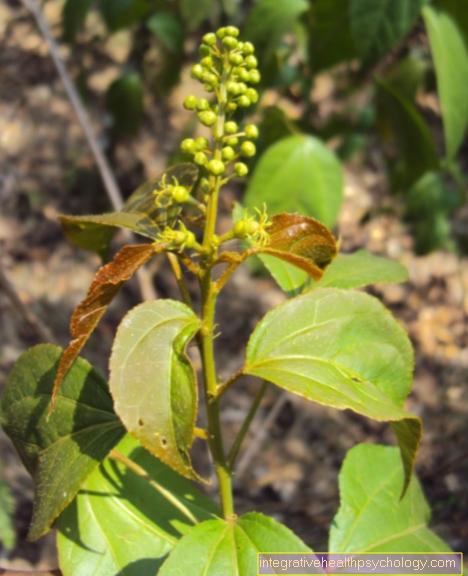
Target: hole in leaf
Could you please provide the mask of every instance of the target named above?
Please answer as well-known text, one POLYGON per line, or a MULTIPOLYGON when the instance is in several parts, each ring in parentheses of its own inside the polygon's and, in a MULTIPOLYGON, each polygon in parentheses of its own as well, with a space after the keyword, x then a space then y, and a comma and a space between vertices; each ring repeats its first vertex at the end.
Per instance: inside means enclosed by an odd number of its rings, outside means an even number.
POLYGON ((165 438, 161 438, 161 444, 164 449, 167 445, 167 442, 165 438))
POLYGON ((141 417, 138 422, 139 426, 144 426, 144 424, 145 424, 143 419, 141 417))
POLYGON ((355 382, 361 382, 361 380, 359 378, 353 377, 350 379, 355 382))

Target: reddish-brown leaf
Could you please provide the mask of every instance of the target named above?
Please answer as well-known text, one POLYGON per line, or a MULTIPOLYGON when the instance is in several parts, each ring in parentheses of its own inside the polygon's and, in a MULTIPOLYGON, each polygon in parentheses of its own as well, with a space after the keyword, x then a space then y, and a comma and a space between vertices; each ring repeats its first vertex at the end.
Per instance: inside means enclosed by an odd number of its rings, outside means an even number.
POLYGON ((158 251, 158 247, 152 244, 142 244, 144 245, 126 246, 118 253, 113 261, 99 269, 89 289, 86 297, 76 308, 72 316, 70 327, 71 336, 74 338, 61 357, 54 385, 51 403, 51 410, 53 409, 60 386, 65 376, 85 343, 112 301, 124 283, 130 279, 134 273, 158 251))
POLYGON ((257 248, 258 252, 268 254, 283 260, 305 271, 315 280, 319 280, 323 275, 325 269, 336 256, 338 251, 338 246, 331 232, 322 224, 313 218, 296 214, 282 213, 271 217, 271 226, 267 229, 270 239, 267 245, 257 248))

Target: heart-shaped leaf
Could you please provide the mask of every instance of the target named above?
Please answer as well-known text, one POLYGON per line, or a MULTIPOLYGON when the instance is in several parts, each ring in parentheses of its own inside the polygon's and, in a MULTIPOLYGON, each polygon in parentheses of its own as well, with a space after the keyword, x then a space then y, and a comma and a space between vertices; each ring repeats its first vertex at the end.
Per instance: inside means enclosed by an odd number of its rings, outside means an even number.
POLYGON ((292 299, 267 314, 254 331, 249 341, 244 372, 270 381, 287 390, 319 403, 341 409, 348 408, 375 420, 392 422, 400 447, 405 468, 406 486, 410 479, 421 431, 421 423, 418 418, 402 410, 403 403, 410 389, 413 365, 413 351, 405 331, 379 302, 367 294, 324 287, 292 299))
POLYGON ((330 535, 329 549, 334 552, 404 552, 447 552, 451 549, 427 527, 430 517, 430 510, 417 479, 413 476, 403 500, 398 499, 405 481, 405 475, 397 448, 365 444, 360 444, 348 452, 339 476, 340 496, 340 508, 332 524, 330 535))
POLYGON ((271 255, 297 267, 304 271, 317 281, 322 277, 325 269, 337 255, 337 246, 335 240, 329 230, 322 224, 313 218, 296 214, 283 214, 271 216, 271 226, 267 229, 269 237, 268 243, 255 249, 255 252, 271 255))
POLYGON ((373 255, 363 250, 360 250, 352 254, 339 254, 326 270, 321 280, 313 284, 312 288, 326 287, 347 288, 355 288, 377 283, 396 283, 408 281, 408 271, 406 267, 398 262, 390 259, 373 255))
POLYGON ((57 515, 73 500, 81 485, 124 435, 125 431, 113 410, 113 404, 105 381, 95 369, 85 360, 78 358, 65 377, 52 414, 48 415, 57 368, 62 351, 59 347, 48 344, 34 347, 20 357, 9 376, 2 400, 0 417, 3 428, 12 440, 23 463, 36 482, 33 517, 29 535, 29 539, 37 539, 46 532, 57 515))
POLYGON ((287 528, 274 520, 258 513, 249 513, 234 520, 210 520, 198 525, 179 541, 163 565, 157 576, 178 576, 182 574, 189 574, 193 576, 256 576, 258 572, 258 563, 257 556, 259 552, 278 553, 310 553, 311 551, 304 543, 287 528))
POLYGON ((51 408, 53 409, 59 388, 64 377, 110 304, 125 282, 129 280, 139 267, 149 260, 159 249, 153 245, 147 243, 146 245, 126 246, 117 254, 114 261, 102 267, 97 273, 89 289, 86 297, 77 307, 72 316, 70 327, 70 332, 74 339, 62 355, 57 373, 52 400, 51 408))
POLYGON ((127 429, 145 448, 183 476, 201 480, 192 468, 188 452, 193 442, 198 399, 195 373, 185 353, 185 347, 198 329, 200 322, 192 310, 184 304, 170 300, 160 300, 142 303, 127 314, 118 328, 110 361, 110 389, 115 402, 115 409, 127 429))
POLYGON ((128 199, 120 212, 99 215, 79 216, 59 216, 63 231, 68 240, 78 247, 87 250, 93 250, 103 257, 109 253, 109 244, 115 232, 115 228, 120 227, 128 229, 140 235, 154 239, 158 239, 159 233, 167 226, 173 226, 182 208, 180 204, 171 203, 169 197, 162 207, 156 203, 155 191, 163 191, 169 186, 176 184, 189 188, 193 187, 198 175, 198 169, 194 164, 182 163, 167 170, 163 173, 140 186, 128 199))
POLYGON ((115 460, 107 459, 85 482, 73 503, 68 506, 58 519, 58 544, 60 565, 64 576, 76 576, 81 573, 90 576, 114 576, 119 573, 128 576, 154 576, 169 552, 179 539, 193 527, 193 519, 199 522, 221 515, 218 506, 199 492, 186 480, 151 455, 128 434, 115 449, 147 472, 150 477, 164 490, 158 491, 145 480, 115 460))

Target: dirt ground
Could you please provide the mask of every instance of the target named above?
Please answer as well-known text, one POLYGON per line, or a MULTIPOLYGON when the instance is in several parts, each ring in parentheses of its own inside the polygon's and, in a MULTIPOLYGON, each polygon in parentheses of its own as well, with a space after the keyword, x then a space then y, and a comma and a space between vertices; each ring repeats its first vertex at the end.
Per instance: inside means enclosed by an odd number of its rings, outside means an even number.
MULTIPOLYGON (((69 342, 68 323, 74 307, 82 300, 100 262, 97 257, 74 248, 63 238, 56 214, 101 213, 109 207, 83 135, 49 58, 47 48, 19 3, 9 0, 0 5, 0 265, 23 302, 52 333, 55 341, 64 347, 69 342)), ((410 271, 410 281, 400 285, 378 285, 369 290, 386 304, 409 333, 416 352, 414 387, 405 407, 424 421, 424 435, 415 468, 433 510, 432 528, 455 550, 468 553, 468 446, 468 336, 466 332, 468 308, 468 260, 442 250, 425 257, 414 257, 410 233, 395 215, 386 214, 359 224, 370 207, 396 204, 390 196, 381 156, 371 141, 368 148, 345 166, 345 200, 335 232, 342 236, 342 251, 349 252, 361 248, 402 261, 410 271)), ((254 509, 283 521, 314 549, 325 550, 329 527, 338 507, 337 476, 347 450, 359 442, 394 444, 389 426, 375 423, 351 413, 329 409, 290 395, 286 397, 271 386, 263 402, 245 446, 261 431, 266 437, 235 479, 236 510, 241 513, 254 509), (273 408, 277 413, 268 429, 262 424, 273 408)), ((143 130, 137 140, 120 140, 114 148, 115 173, 125 195, 162 170, 188 116, 179 105, 188 88, 180 87, 169 103, 157 105, 148 97, 143 130)), ((252 278, 246 269, 239 269, 234 276, 219 304, 218 373, 224 378, 241 366, 246 342, 255 324, 266 312, 286 299, 270 278, 252 278)), ((5 435, 0 431, 1 476, 12 486, 16 500, 15 524, 19 543, 11 553, 0 550, 0 567, 53 569, 57 564, 53 532, 33 544, 25 541, 32 510, 33 484, 5 435)), ((40 341, 37 332, 20 320, 6 295, 0 291, 0 392, 18 355, 40 341)), ((130 282, 119 295, 82 354, 106 373, 108 356, 116 327, 124 313, 140 299, 137 282, 130 282)), ((91 91, 90 109, 97 130, 105 143, 106 119, 102 122, 102 95, 125 59, 125 33, 116 35, 90 81, 91 91)), ((247 378, 226 399, 222 410, 228 444, 242 423, 259 382, 247 378)), ((160 261, 154 284, 159 296, 177 298, 176 286, 165 263, 160 261)), ((241 197, 241 186, 229 188, 223 201, 222 227, 228 227, 230 202, 241 197)), ((60 2, 50 1, 44 7, 51 25, 58 23, 60 2)), ((207 468, 206 455, 200 450, 199 469, 207 468)))

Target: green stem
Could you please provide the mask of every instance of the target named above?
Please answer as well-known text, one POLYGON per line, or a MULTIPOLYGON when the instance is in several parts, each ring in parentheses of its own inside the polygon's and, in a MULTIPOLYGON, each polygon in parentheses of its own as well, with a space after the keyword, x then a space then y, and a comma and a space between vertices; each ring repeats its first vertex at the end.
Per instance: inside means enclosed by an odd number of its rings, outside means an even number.
POLYGON ((269 385, 270 382, 264 381, 261 386, 248 413, 238 434, 231 449, 227 458, 227 462, 228 468, 232 471, 241 446, 243 442, 255 415, 269 385))

